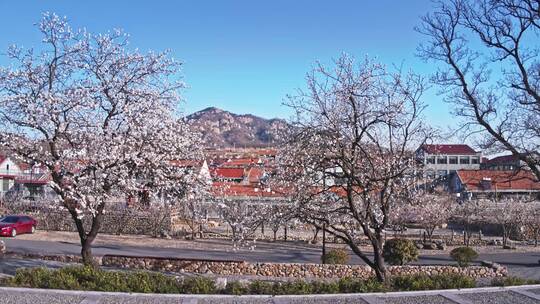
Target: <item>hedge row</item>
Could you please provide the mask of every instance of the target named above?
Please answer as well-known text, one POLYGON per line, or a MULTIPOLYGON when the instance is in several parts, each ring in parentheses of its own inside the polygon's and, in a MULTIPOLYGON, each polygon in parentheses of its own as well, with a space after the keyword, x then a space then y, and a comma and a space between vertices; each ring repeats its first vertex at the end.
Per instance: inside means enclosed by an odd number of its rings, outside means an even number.
POLYGON ((223 288, 218 288, 212 279, 200 277, 188 278, 179 278, 158 273, 142 271, 133 272, 125 271, 107 271, 90 267, 76 266, 57 269, 39 268, 19 269, 14 277, 3 282, 6 286, 74 290, 150 293, 197 294, 266 294, 276 295, 295 294, 316 294, 353 293, 416 290, 470 288, 475 287, 476 281, 472 278, 461 275, 437 275, 433 276, 421 275, 392 277, 386 285, 375 280, 358 280, 346 278, 334 282, 312 281, 277 282, 257 281, 246 283, 235 281, 230 282, 223 288))

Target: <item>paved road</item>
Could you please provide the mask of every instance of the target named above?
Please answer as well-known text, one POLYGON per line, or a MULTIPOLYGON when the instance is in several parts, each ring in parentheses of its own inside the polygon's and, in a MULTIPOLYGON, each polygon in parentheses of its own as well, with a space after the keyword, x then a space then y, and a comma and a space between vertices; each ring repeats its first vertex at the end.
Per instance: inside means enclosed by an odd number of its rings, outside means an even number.
POLYGON ((0 298, 4 304, 46 304, 50 303, 97 304, 136 304, 140 303, 149 304, 157 303, 161 304, 184 303, 194 304, 201 303, 278 303, 282 304, 295 303, 361 303, 374 304, 409 303, 413 304, 428 303, 457 304, 485 303, 508 304, 540 304, 540 285, 527 286, 504 288, 490 288, 455 290, 442 290, 414 292, 356 294, 321 295, 303 296, 236 296, 214 295, 171 295, 137 294, 93 292, 47 290, 16 288, 0 288, 0 298))
MULTIPOLYGON (((162 248, 139 246, 111 245, 97 245, 92 248, 95 255, 103 255, 107 254, 141 256, 175 257, 182 258, 242 260, 252 262, 282 262, 315 263, 320 262, 320 248, 300 243, 284 243, 258 242, 255 250, 244 249, 236 250, 207 250, 183 248, 162 248)), ((4 239, 8 250, 20 253, 65 254, 80 254, 80 246, 72 243, 13 239, 4 239)), ((519 252, 508 252, 504 253, 481 254, 478 260, 490 260, 504 265, 510 268, 521 268, 526 267, 535 269, 540 273, 540 252, 527 253, 519 252)), ((416 264, 443 264, 454 263, 447 254, 439 255, 422 255, 416 264)), ((357 264, 363 263, 359 258, 351 254, 351 262, 357 264)))

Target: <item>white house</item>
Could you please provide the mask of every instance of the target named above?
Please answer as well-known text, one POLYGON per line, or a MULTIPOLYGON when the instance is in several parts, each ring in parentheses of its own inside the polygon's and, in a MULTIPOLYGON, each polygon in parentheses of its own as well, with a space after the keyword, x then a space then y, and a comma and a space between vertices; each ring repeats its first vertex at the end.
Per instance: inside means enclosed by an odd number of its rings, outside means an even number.
POLYGON ((22 198, 34 198, 38 196, 43 196, 47 193, 45 187, 49 182, 49 176, 43 168, 40 165, 32 166, 22 163, 15 162, 12 158, 5 156, 0 156, 0 199, 9 194, 12 194, 22 198))
POLYGON ((11 189, 15 185, 15 181, 16 177, 22 173, 18 165, 12 160, 8 157, 4 156, 0 156, 0 198, 11 189))

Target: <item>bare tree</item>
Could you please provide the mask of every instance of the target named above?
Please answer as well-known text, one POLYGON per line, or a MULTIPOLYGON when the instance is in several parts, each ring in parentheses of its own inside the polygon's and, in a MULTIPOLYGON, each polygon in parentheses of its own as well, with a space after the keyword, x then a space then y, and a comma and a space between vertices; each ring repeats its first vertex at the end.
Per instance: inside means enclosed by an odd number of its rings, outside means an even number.
POLYGON ((162 201, 170 200, 191 182, 191 176, 182 169, 171 165, 173 159, 199 157, 195 136, 178 116, 179 90, 183 85, 178 76, 180 64, 169 58, 167 53, 142 53, 127 49, 127 36, 120 31, 97 36, 81 30, 73 31, 64 19, 52 14, 45 14, 39 26, 45 44, 40 52, 13 47, 7 53, 12 62, 11 67, 0 69, 0 123, 4 128, 0 138, 0 144, 17 157, 30 164, 42 164, 51 174, 51 185, 59 201, 69 211, 80 237, 82 258, 85 264, 93 264, 91 245, 103 224, 103 216, 108 202, 122 198, 132 192, 144 193, 146 198, 162 201), (83 224, 83 217, 91 218, 89 227, 83 224))
POLYGON ((540 65, 539 40, 540 2, 536 0, 452 0, 439 2, 435 12, 422 18, 422 24, 416 29, 428 37, 427 41, 419 47, 419 55, 427 60, 432 60, 440 63, 439 69, 432 80, 441 87, 441 93, 446 94, 446 100, 455 105, 455 113, 463 119, 462 129, 467 134, 481 133, 482 145, 495 151, 509 151, 527 165, 538 178, 540 177, 538 150, 540 142, 540 65))
POLYGON ((290 98, 288 104, 296 111, 287 145, 282 149, 279 157, 280 167, 280 179, 287 183, 295 205, 299 220, 326 231, 344 242, 367 264, 373 268, 379 281, 387 280, 386 269, 382 254, 384 239, 384 229, 388 227, 395 206, 407 200, 408 193, 416 185, 419 164, 415 161, 413 152, 419 145, 424 143, 429 134, 428 129, 423 123, 421 114, 424 107, 419 100, 424 88, 423 79, 413 74, 390 73, 381 65, 367 59, 359 64, 352 58, 345 55, 335 61, 335 67, 327 68, 319 63, 307 77, 307 90, 301 90, 298 95, 290 98), (373 259, 359 246, 361 237, 366 237, 372 246, 373 259))

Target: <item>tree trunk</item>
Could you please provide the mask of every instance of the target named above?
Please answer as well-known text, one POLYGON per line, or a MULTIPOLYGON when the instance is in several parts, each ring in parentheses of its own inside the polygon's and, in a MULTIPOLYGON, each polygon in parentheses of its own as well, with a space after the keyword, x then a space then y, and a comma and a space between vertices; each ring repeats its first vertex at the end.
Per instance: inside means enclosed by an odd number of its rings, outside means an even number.
POLYGON ((81 241, 81 254, 83 262, 84 265, 88 265, 95 266, 95 262, 93 258, 92 249, 91 244, 93 243, 87 239, 81 241))
POLYGON ((273 241, 276 242, 277 240, 277 230, 273 230, 273 241))
POLYGON ((383 257, 382 250, 379 248, 383 248, 378 246, 374 249, 374 270, 378 281, 381 282, 386 282, 387 278, 385 263, 383 257))
POLYGON ((435 228, 435 227, 431 228, 428 228, 427 233, 429 241, 431 242, 433 241, 432 239, 435 228))
POLYGON ((464 245, 464 246, 469 247, 470 244, 469 239, 470 241, 469 228, 469 224, 467 223, 465 224, 464 225, 464 230, 463 234, 464 240, 463 239, 464 245))
POLYGON ((317 237, 320 230, 320 229, 316 227, 315 230, 314 237, 313 235, 312 243, 317 243, 317 237))
POLYGON ((203 226, 201 222, 199 225, 199 230, 200 238, 203 239, 204 237, 203 226))
POLYGON ((97 209, 95 214, 92 218, 91 224, 90 231, 86 232, 82 219, 80 218, 76 208, 76 205, 69 201, 64 203, 71 215, 74 221, 79 235, 81 246, 81 254, 83 265, 97 266, 93 258, 91 246, 97 235, 101 226, 103 218, 103 211, 105 204, 101 203, 96 209, 97 209))
POLYGON ((502 245, 504 249, 507 245, 508 235, 508 231, 504 225, 503 226, 503 236, 502 245))

